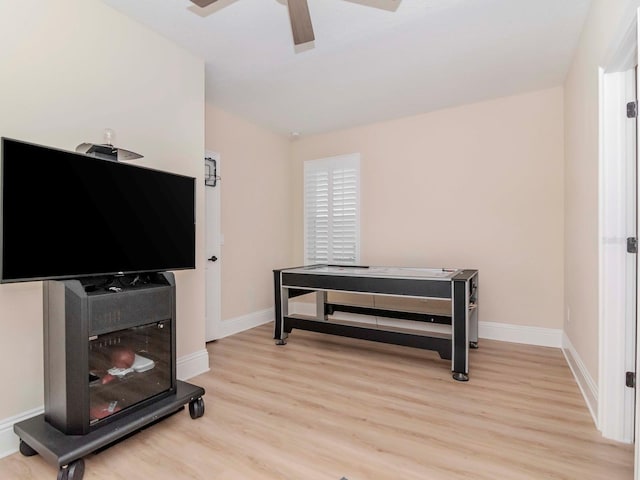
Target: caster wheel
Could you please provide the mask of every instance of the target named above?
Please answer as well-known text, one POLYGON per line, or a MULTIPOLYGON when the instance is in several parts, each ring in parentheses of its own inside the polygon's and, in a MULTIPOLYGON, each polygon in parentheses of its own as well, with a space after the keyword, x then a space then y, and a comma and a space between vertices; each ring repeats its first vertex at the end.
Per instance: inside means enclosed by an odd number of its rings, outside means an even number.
POLYGON ((454 373, 453 372, 452 378, 458 381, 465 382, 469 380, 469 378, 468 374, 458 372, 454 373))
POLYGON ((479 348, 478 343, 479 342, 470 342, 469 345, 469 347, 473 349, 477 349, 479 348))
POLYGON ((22 440, 20 440, 19 446, 19 450, 22 455, 28 457, 36 455, 39 453, 32 448, 26 443, 22 440))
POLYGON ((277 339, 275 343, 275 344, 280 346, 282 345, 286 345, 286 340, 282 339, 277 339))
POLYGON ((84 460, 80 459, 73 462, 68 466, 67 470, 68 474, 67 479, 70 480, 82 480, 84 473, 85 467, 84 460))
POLYGON ((200 397, 199 399, 193 400, 189 403, 189 412, 192 419, 196 419, 204 415, 205 407, 203 399, 200 397))
POLYGON ((84 473, 85 466, 83 458, 73 462, 66 466, 60 468, 58 473, 57 480, 82 480, 84 473))

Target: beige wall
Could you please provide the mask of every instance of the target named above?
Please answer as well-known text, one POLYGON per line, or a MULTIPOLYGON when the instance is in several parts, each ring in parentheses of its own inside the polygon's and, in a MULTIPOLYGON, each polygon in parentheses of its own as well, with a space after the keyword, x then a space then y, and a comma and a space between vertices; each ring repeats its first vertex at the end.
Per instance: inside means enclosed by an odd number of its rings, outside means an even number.
MULTIPOLYGON (((176 273, 178 297, 177 301, 178 357, 204 349, 204 215, 203 211, 204 91, 204 63, 166 40, 117 13, 97 0, 36 0, 28 2, 5 2, 0 19, 0 135, 71 150, 84 141, 101 142, 103 129, 109 127, 115 129, 117 144, 146 155, 138 163, 187 175, 198 177, 197 204, 197 269, 176 273)), ((42 310, 42 282, 0 285, 0 379, 5 387, 0 403, 0 420, 43 405, 42 310)))
POLYGON ((361 259, 363 264, 405 266, 478 268, 481 280, 480 317, 483 321, 560 329, 562 325, 563 297, 563 101, 561 88, 545 90, 301 139, 292 143, 293 168, 295 264, 303 260, 302 165, 305 160, 356 152, 361 153, 361 259))
POLYGON ((636 16, 632 7, 640 2, 621 0, 594 0, 581 37, 580 43, 564 85, 565 95, 565 207, 566 211, 565 236, 565 286, 566 308, 570 310, 570 322, 565 312, 564 330, 593 379, 598 379, 598 310, 598 235, 599 113, 599 91, 598 70, 606 59, 617 33, 636 16))
POLYGON ((272 269, 290 266, 292 243, 291 235, 290 143, 287 137, 273 133, 216 107, 206 105, 206 142, 208 149, 220 153, 221 165, 221 232, 225 238, 221 251, 222 321, 229 320, 273 307, 273 284, 272 269))

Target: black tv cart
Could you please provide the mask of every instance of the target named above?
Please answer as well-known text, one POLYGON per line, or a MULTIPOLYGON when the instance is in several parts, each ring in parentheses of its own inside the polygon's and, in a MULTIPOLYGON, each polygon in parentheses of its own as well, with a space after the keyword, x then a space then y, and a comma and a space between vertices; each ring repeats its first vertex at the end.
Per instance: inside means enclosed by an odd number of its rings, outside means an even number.
POLYGON ((20 452, 26 456, 40 454, 46 461, 59 467, 58 480, 81 480, 84 473, 84 456, 102 450, 140 430, 183 409, 188 404, 191 417, 195 420, 204 414, 204 388, 176 379, 176 326, 175 279, 171 272, 150 273, 47 281, 43 283, 44 338, 44 413, 14 425, 14 431, 20 439, 20 452))

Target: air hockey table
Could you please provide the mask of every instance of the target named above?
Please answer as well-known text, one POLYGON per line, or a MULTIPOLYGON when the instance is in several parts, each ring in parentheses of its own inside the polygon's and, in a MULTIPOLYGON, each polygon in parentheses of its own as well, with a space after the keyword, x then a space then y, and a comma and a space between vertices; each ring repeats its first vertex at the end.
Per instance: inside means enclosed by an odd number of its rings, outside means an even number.
POLYGON ((387 267, 381 266, 347 266, 321 264, 274 270, 275 317, 274 338, 277 345, 284 345, 293 329, 298 329, 438 351, 441 359, 451 360, 452 377, 457 381, 469 380, 469 349, 478 348, 478 270, 469 269, 387 267), (331 291, 425 299, 450 300, 450 313, 431 314, 348 305, 328 302, 327 293, 331 291), (422 330, 399 331, 393 328, 335 321, 332 316, 337 310, 358 314, 397 318, 413 322, 424 322, 451 326, 444 332, 426 332, 422 330), (304 315, 290 312, 289 299, 315 292, 315 315, 304 315))

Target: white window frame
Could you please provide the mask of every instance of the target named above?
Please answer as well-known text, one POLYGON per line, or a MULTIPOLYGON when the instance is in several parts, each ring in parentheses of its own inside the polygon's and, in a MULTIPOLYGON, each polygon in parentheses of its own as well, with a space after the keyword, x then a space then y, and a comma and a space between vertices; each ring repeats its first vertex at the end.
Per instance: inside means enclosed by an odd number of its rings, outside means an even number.
POLYGON ((332 176, 335 171, 347 169, 355 171, 355 224, 355 253, 354 258, 350 261, 334 258, 334 248, 329 246, 327 263, 332 264, 357 265, 360 263, 360 217, 361 213, 360 190, 360 153, 355 153, 314 160, 308 160, 304 162, 303 181, 304 208, 303 212, 304 218, 304 264, 324 263, 315 258, 310 258, 309 251, 309 226, 310 221, 309 214, 309 196, 307 180, 310 174, 320 171, 327 172, 329 180, 329 189, 328 196, 329 208, 328 212, 329 238, 330 243, 336 242, 332 232, 333 214, 336 204, 333 197, 334 193, 332 176))

